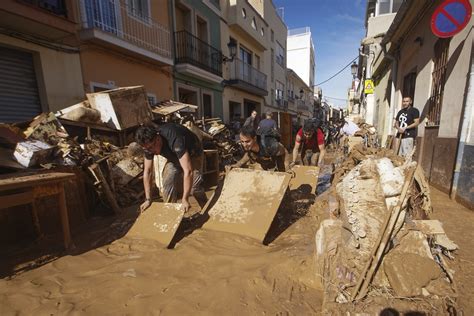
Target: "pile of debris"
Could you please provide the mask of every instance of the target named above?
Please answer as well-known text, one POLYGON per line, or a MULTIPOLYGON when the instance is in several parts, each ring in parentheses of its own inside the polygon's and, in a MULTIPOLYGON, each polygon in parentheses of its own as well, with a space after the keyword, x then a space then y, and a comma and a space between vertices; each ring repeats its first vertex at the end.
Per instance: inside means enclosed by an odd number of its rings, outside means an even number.
POLYGON ((341 314, 362 312, 379 314, 383 308, 392 307, 399 311, 454 312, 455 308, 456 289, 452 271, 449 267, 448 263, 457 247, 446 235, 439 221, 429 219, 432 212, 429 187, 419 166, 409 159, 405 160, 384 149, 367 148, 360 145, 337 167, 329 202, 330 219, 323 221, 316 235, 317 261, 324 290, 324 309, 326 314, 341 314), (372 310, 367 310, 369 301, 372 310))
POLYGON ((136 129, 142 124, 173 122, 185 125, 199 137, 206 149, 217 150, 222 171, 225 164, 231 164, 238 160, 240 154, 240 146, 233 140, 230 130, 219 118, 203 118, 197 121, 194 116, 198 106, 169 100, 153 106, 149 105, 144 86, 119 88, 95 93, 86 94, 87 100, 66 108, 55 113, 42 113, 30 122, 0 125, 0 172, 4 173, 23 169, 37 170, 68 166, 87 173, 103 205, 110 208, 116 213, 120 212, 121 207, 129 206, 143 200, 144 196, 142 181, 143 165, 143 152, 140 146, 133 142, 136 129))

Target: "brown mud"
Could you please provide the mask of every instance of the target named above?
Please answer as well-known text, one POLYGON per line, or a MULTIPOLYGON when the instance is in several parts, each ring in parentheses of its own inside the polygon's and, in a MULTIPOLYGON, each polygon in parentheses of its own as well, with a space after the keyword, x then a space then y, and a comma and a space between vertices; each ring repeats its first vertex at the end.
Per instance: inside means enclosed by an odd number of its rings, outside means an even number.
MULTIPOLYGON (((152 315, 163 315, 277 314, 312 315, 320 313, 322 295, 316 274, 314 255, 314 237, 319 224, 320 217, 315 208, 310 208, 314 195, 293 201, 288 194, 278 213, 267 236, 268 247, 254 239, 229 233, 198 229, 200 224, 186 219, 180 227, 174 249, 164 249, 162 245, 153 240, 123 237, 136 217, 132 209, 117 220, 97 219, 74 234, 77 248, 76 253, 15 266, 18 273, 13 272, 14 266, 2 265, 2 276, 10 275, 0 281, 0 315, 82 314, 101 315, 119 314, 152 315)), ((21 251, 14 258, 20 258, 21 251)))

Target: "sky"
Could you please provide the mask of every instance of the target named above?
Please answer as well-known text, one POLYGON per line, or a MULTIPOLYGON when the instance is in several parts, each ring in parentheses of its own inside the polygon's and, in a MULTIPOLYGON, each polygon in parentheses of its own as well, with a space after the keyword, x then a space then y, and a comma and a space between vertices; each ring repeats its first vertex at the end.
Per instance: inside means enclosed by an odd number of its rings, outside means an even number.
MULTIPOLYGON (((315 85, 329 78, 340 70, 358 55, 358 51, 361 41, 365 35, 364 20, 365 16, 366 0, 273 0, 276 8, 284 7, 284 20, 290 30, 291 29, 310 26, 316 57, 315 85)), ((346 107, 347 90, 351 85, 352 76, 349 67, 339 75, 321 86, 323 93, 323 97, 327 97, 329 102, 336 106, 346 107)))

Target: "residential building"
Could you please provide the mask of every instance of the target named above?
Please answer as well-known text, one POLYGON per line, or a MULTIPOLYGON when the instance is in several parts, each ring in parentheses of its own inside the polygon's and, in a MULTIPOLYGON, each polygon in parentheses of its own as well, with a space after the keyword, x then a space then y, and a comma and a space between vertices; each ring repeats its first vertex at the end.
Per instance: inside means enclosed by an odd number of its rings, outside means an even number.
POLYGON ((76 8, 72 0, 42 1, 26 0, 22 1, 12 0, 2 0, 0 6, 0 122, 12 122, 28 120, 44 111, 53 111, 58 110, 83 100, 84 94, 83 90, 79 46, 76 36, 79 21, 76 8))
POLYGON ((291 69, 287 69, 287 83, 288 91, 287 89, 288 103, 288 113, 292 114, 293 125, 298 126, 302 126, 305 120, 313 117, 314 111, 314 97, 312 89, 305 83, 303 79, 298 76, 295 71, 291 69))
POLYGON ((270 31, 267 23, 262 16, 263 1, 261 6, 257 6, 258 10, 246 0, 242 1, 232 0, 220 0, 222 16, 221 24, 221 43, 223 52, 226 57, 223 66, 224 87, 223 100, 223 117, 226 122, 247 117, 255 110, 261 114, 265 109, 265 97, 269 95, 268 78, 265 72, 265 65, 269 64, 269 60, 265 60, 265 51, 270 50, 269 43, 270 31), (229 43, 235 47, 235 53, 233 57, 229 48, 229 43))
POLYGON ((222 117, 224 113, 222 102, 223 96, 223 72, 222 68, 223 56, 221 49, 221 27, 222 7, 218 0, 205 0, 201 1, 189 0, 172 0, 175 58, 174 76, 175 98, 182 102, 198 105, 198 117, 222 117))
POLYGON ((402 97, 409 96, 413 98, 414 104, 421 114, 421 123, 418 127, 415 158, 421 165, 429 182, 435 187, 449 194, 455 199, 471 208, 474 206, 473 178, 474 134, 472 128, 473 122, 474 90, 472 82, 474 69, 473 62, 474 53, 472 28, 474 24, 473 20, 459 33, 448 38, 439 38, 431 31, 431 18, 436 9, 444 1, 406 1, 400 6, 395 18, 380 42, 382 52, 374 58, 373 74, 379 91, 386 91, 383 98, 389 101, 385 124, 390 128, 385 129, 388 135, 394 135, 393 118, 401 107, 402 97), (383 79, 389 70, 391 73, 388 80, 383 79))
POLYGON ((286 71, 287 67, 287 35, 288 29, 277 9, 274 5, 272 0, 249 0, 249 3, 262 2, 264 6, 264 18, 268 25, 270 35, 268 44, 269 49, 265 51, 264 58, 264 70, 268 78, 267 82, 269 94, 265 98, 266 110, 286 112, 288 106, 286 81, 287 75, 286 71))
POLYGON ((315 52, 310 30, 309 26, 304 28, 292 29, 288 31, 287 42, 287 57, 288 55, 287 67, 294 70, 298 75, 299 77, 303 79, 307 86, 311 87, 313 90, 315 71, 315 52))
POLYGON ((149 1, 145 0, 117 0, 113 1, 91 0, 77 0, 80 17, 80 27, 79 36, 82 41, 80 56, 81 60, 83 80, 83 89, 87 92, 96 92, 122 86, 129 86, 144 85, 148 93, 150 104, 173 98, 172 60, 172 37, 170 13, 170 1, 166 0, 149 1))

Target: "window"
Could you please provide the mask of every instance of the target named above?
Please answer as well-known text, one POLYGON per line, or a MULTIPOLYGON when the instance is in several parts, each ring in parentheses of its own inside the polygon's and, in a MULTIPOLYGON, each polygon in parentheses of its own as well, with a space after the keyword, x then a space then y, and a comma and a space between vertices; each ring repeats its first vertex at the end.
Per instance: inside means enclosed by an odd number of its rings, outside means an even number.
POLYGON ((149 22, 150 16, 150 12, 149 1, 147 0, 129 0, 128 3, 128 11, 131 15, 144 21, 149 22))
POLYGON ((274 42, 274 32, 275 31, 271 30, 271 42, 274 42))
POLYGON ((252 53, 248 50, 244 48, 241 45, 240 50, 240 58, 243 62, 247 64, 252 65, 252 53))
POLYGON ((208 43, 208 30, 207 21, 206 21, 202 18, 198 16, 196 18, 196 30, 197 34, 196 34, 199 39, 207 43, 208 43))
POLYGON ((449 39, 440 39, 436 42, 435 47, 434 68, 432 74, 432 80, 431 95, 429 101, 429 107, 427 116, 428 120, 428 125, 434 126, 439 124, 444 91, 444 86, 445 82, 449 47, 449 39))
POLYGON ((254 58, 255 57, 254 67, 258 70, 260 70, 260 58, 259 56, 255 54, 254 58))
POLYGON ((278 43, 277 42, 276 62, 281 66, 284 68, 285 68, 285 51, 283 47, 278 43))
POLYGON ((245 8, 242 8, 242 9, 241 13, 243 18, 245 19, 247 15, 246 12, 245 8))
POLYGON ((35 5, 41 8, 57 15, 67 16, 67 13, 65 0, 22 0, 22 1, 30 4, 35 5))
POLYGON ((403 0, 378 0, 376 6, 376 8, 377 16, 385 14, 396 13, 399 9, 403 2, 403 0))
POLYGON ((410 97, 413 101, 414 99, 416 81, 416 77, 417 75, 416 73, 416 69, 408 74, 404 77, 403 85, 403 89, 402 93, 403 97, 410 97))
POLYGON ((275 86, 276 88, 275 93, 275 97, 278 104, 278 100, 283 100, 284 92, 284 84, 282 83, 277 80, 275 86))
POLYGON ((156 95, 148 93, 147 94, 147 100, 150 105, 155 105, 157 103, 157 99, 156 95))
POLYGON ((257 28, 257 26, 255 18, 253 18, 251 24, 252 27, 255 31, 257 28))
POLYGON ((261 36, 264 36, 264 28, 261 28, 261 32, 260 30, 261 36))

